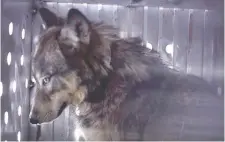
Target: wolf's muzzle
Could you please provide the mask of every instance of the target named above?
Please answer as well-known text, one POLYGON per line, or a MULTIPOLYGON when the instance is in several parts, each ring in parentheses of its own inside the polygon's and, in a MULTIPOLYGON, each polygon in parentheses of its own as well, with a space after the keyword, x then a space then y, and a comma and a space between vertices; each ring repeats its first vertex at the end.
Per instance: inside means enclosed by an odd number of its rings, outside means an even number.
POLYGON ((39 120, 34 118, 30 118, 30 123, 33 124, 38 124, 39 122, 39 120))

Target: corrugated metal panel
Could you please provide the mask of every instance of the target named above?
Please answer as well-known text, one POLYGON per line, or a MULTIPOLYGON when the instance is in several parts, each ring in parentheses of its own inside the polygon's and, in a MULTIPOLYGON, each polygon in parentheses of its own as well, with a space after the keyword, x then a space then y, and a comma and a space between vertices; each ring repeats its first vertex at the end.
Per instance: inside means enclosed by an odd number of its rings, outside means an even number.
POLYGON ((182 71, 186 72, 187 70, 187 50, 189 47, 189 41, 188 37, 189 33, 189 16, 190 10, 179 10, 181 9, 177 10, 175 15, 174 22, 174 42, 176 54, 174 55, 175 65, 181 69, 182 71))
POLYGON ((3 93, 1 97, 1 124, 2 140, 27 140, 29 133, 29 123, 28 119, 29 107, 29 94, 27 88, 27 81, 29 80, 30 68, 30 62, 29 62, 31 46, 30 47, 31 35, 31 18, 30 9, 31 3, 23 2, 16 2, 2 1, 2 21, 1 33, 2 37, 1 41, 1 81, 3 85, 3 93))
POLYGON ((201 9, 206 10, 204 9, 213 10, 218 9, 223 10, 223 0, 179 0, 180 1, 182 1, 178 4, 177 5, 170 1, 178 1, 178 0, 139 0, 139 3, 135 3, 135 0, 75 0, 44 0, 45 2, 49 2, 68 3, 77 3, 98 4, 114 5, 115 4, 125 6, 130 5, 132 1, 133 1, 133 4, 141 6, 160 7, 169 8, 173 8, 192 9, 201 9))

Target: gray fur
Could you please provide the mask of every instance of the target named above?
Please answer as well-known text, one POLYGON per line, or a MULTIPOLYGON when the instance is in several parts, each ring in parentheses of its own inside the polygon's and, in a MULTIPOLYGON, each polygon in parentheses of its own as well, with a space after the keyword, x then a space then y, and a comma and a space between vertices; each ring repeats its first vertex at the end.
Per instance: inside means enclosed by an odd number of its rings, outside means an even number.
MULTIPOLYGON (((32 70, 36 80, 36 84, 32 91, 35 96, 34 102, 32 106, 31 117, 37 119, 41 123, 52 121, 60 115, 59 111, 63 104, 70 105, 76 105, 81 110, 80 114, 76 116, 78 120, 77 127, 81 128, 84 134, 82 137, 86 140, 223 140, 223 101, 218 98, 209 84, 200 78, 182 73, 168 67, 164 62, 156 51, 148 49, 142 45, 141 39, 135 38, 121 39, 116 28, 100 23, 92 23, 79 11, 75 9, 71 9, 68 13, 67 18, 58 23, 58 17, 54 15, 53 21, 45 20, 50 25, 41 36, 33 56, 32 70), (49 80, 48 84, 43 83, 47 76, 49 80), (197 130, 201 131, 201 134, 193 134, 197 130), (185 122, 185 130, 182 129, 185 122), (207 126, 207 130, 203 128, 207 126)), ((40 15, 46 19, 43 13, 52 13, 45 9, 40 15)))

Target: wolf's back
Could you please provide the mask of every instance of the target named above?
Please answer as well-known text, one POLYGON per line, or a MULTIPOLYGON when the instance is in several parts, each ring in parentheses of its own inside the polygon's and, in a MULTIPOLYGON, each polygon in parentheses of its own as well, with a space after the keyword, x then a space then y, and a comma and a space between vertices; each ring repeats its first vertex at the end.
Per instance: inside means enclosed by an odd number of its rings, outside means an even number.
POLYGON ((197 77, 190 75, 186 75, 178 73, 169 73, 161 76, 159 75, 154 77, 148 81, 143 82, 137 85, 130 93, 125 106, 123 109, 125 113, 123 126, 126 131, 123 139, 130 140, 179 140, 183 141, 186 140, 190 141, 193 140, 197 141, 200 140, 224 140, 224 123, 223 98, 219 97, 208 83, 197 77))

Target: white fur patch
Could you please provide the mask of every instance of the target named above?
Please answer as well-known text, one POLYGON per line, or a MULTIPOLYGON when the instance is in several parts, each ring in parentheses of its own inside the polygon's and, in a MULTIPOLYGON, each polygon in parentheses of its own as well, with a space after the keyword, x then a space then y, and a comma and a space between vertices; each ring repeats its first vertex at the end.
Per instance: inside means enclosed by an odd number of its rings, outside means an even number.
POLYGON ((78 108, 77 106, 75 112, 78 117, 80 114, 79 106, 78 108))
POLYGON ((80 127, 79 124, 76 124, 76 127, 74 131, 74 136, 76 141, 80 141, 79 140, 80 137, 84 137, 85 136, 83 131, 80 127))
POLYGON ((65 27, 61 30, 60 34, 60 38, 59 39, 63 42, 68 45, 73 45, 71 46, 76 47, 79 41, 79 39, 74 31, 74 30, 69 27, 65 27))

